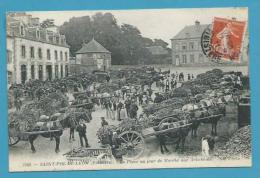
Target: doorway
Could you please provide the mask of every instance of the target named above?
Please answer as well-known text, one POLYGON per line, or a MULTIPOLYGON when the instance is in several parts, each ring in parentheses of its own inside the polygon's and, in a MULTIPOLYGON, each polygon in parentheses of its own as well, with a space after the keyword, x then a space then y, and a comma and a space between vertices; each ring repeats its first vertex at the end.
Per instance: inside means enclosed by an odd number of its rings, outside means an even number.
POLYGON ((52 80, 52 66, 51 65, 47 65, 46 68, 47 78, 48 80, 52 80))

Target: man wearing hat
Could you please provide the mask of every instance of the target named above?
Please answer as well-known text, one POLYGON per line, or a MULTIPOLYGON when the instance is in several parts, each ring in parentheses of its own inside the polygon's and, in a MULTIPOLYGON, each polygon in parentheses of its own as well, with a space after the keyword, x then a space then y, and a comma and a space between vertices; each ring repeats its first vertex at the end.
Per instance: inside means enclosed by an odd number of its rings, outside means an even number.
POLYGON ((159 103, 163 101, 163 100, 162 96, 158 93, 155 93, 154 103, 159 103))
POLYGON ((77 130, 79 134, 80 142, 82 148, 83 146, 83 138, 85 142, 85 144, 86 147, 90 147, 88 143, 88 140, 86 136, 86 125, 83 120, 84 119, 80 119, 79 124, 77 127, 77 130))
POLYGON ((108 123, 103 116, 102 118, 101 116, 101 126, 104 127, 106 125, 108 125, 108 123))

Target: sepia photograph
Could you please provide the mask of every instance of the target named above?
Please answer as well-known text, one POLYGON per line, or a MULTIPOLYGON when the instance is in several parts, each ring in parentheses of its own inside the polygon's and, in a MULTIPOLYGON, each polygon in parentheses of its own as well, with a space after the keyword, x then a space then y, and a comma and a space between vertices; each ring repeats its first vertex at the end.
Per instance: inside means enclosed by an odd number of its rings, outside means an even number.
POLYGON ((41 11, 7 12, 6 17, 7 89, 8 103, 9 172, 40 171, 87 170, 177 168, 224 167, 252 167, 249 68, 249 34, 248 7, 227 7, 225 8, 190 8, 160 9, 112 10, 60 11, 41 11))

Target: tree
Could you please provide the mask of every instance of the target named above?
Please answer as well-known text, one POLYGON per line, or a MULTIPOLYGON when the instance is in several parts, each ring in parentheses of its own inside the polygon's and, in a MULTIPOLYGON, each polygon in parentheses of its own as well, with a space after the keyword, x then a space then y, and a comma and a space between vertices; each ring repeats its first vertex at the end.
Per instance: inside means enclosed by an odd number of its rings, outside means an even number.
POLYGON ((97 41, 110 51, 112 56, 112 64, 137 64, 141 61, 145 61, 144 59, 149 57, 149 53, 145 47, 153 42, 151 39, 142 37, 140 30, 136 27, 132 25, 128 24, 124 24, 119 26, 115 17, 110 13, 97 13, 91 17, 90 16, 76 17, 70 18, 69 22, 65 22, 60 28, 60 32, 66 36, 66 40, 70 47, 71 56, 75 56, 76 51, 77 51, 82 47, 82 43, 90 41, 94 37, 96 41, 97 41))

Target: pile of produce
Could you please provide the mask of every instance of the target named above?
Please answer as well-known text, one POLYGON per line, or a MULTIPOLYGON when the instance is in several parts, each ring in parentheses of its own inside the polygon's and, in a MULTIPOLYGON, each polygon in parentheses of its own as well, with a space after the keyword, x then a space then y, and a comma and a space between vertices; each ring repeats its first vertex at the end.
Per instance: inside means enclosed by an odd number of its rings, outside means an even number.
POLYGON ((184 112, 180 109, 162 109, 160 110, 154 114, 149 116, 148 119, 149 119, 149 123, 151 123, 148 125, 156 126, 167 116, 174 116, 174 119, 179 120, 177 121, 183 120, 190 119, 189 114, 184 112))
POLYGON ((141 125, 138 125, 137 121, 133 119, 127 118, 125 119, 118 125, 117 130, 121 133, 124 131, 132 130, 135 131, 141 131, 142 127, 141 129, 141 125))
POLYGON ((175 97, 187 97, 192 95, 191 90, 190 88, 186 87, 181 87, 174 89, 170 94, 169 98, 170 96, 170 98, 175 97))
POLYGON ((204 73, 197 75, 196 82, 197 84, 210 85, 213 83, 218 83, 221 78, 223 77, 223 73, 222 70, 218 69, 215 69, 208 71, 204 73))
POLYGON ((189 86, 187 85, 181 87, 190 89, 191 95, 194 96, 198 94, 202 94, 206 92, 208 90, 210 90, 210 86, 208 85, 203 85, 194 84, 190 85, 189 86))
POLYGON ((143 112, 147 115, 148 115, 148 116, 157 112, 162 112, 158 110, 169 110, 167 109, 171 110, 181 108, 183 105, 188 103, 189 101, 190 100, 186 97, 180 97, 178 98, 173 98, 166 100, 162 101, 161 103, 153 104, 149 104, 143 108, 143 112))
POLYGON ((110 144, 111 142, 112 135, 113 133, 116 129, 116 127, 112 125, 106 125, 104 126, 99 128, 96 135, 97 135, 98 139, 99 139, 101 144, 104 145, 110 144))
POLYGON ((119 85, 115 83, 103 83, 98 86, 100 87, 97 87, 98 92, 101 93, 113 93, 115 91, 120 89, 119 85))
POLYGON ((214 156, 215 156, 222 160, 236 158, 250 158, 251 156, 251 126, 246 126, 241 128, 237 131, 234 134, 225 145, 226 146, 220 147, 218 148, 214 154, 214 156))
POLYGON ((79 120, 83 119, 84 121, 89 122, 93 119, 92 118, 91 112, 90 112, 87 110, 83 108, 69 108, 71 109, 67 109, 65 113, 64 117, 68 117, 76 119, 74 120, 78 122, 79 122, 79 120))
POLYGON ((35 103, 31 103, 24 105, 21 111, 16 111, 9 113, 9 123, 15 122, 19 123, 19 129, 22 131, 26 131, 31 130, 37 121, 40 116, 40 110, 36 108, 36 107, 35 103))
POLYGON ((58 112, 61 108, 64 108, 70 105, 69 104, 67 97, 66 99, 66 96, 59 92, 54 92, 52 93, 51 93, 47 96, 43 98, 39 101, 36 104, 38 109, 39 109, 43 112, 40 114, 43 114, 49 116, 53 114, 58 112))
POLYGON ((125 77, 126 81, 126 83, 133 85, 148 85, 152 83, 153 81, 157 80, 159 75, 158 74, 154 69, 155 68, 147 67, 141 67, 139 68, 129 68, 123 69, 117 72, 113 71, 110 72, 111 76, 114 76, 125 77))

